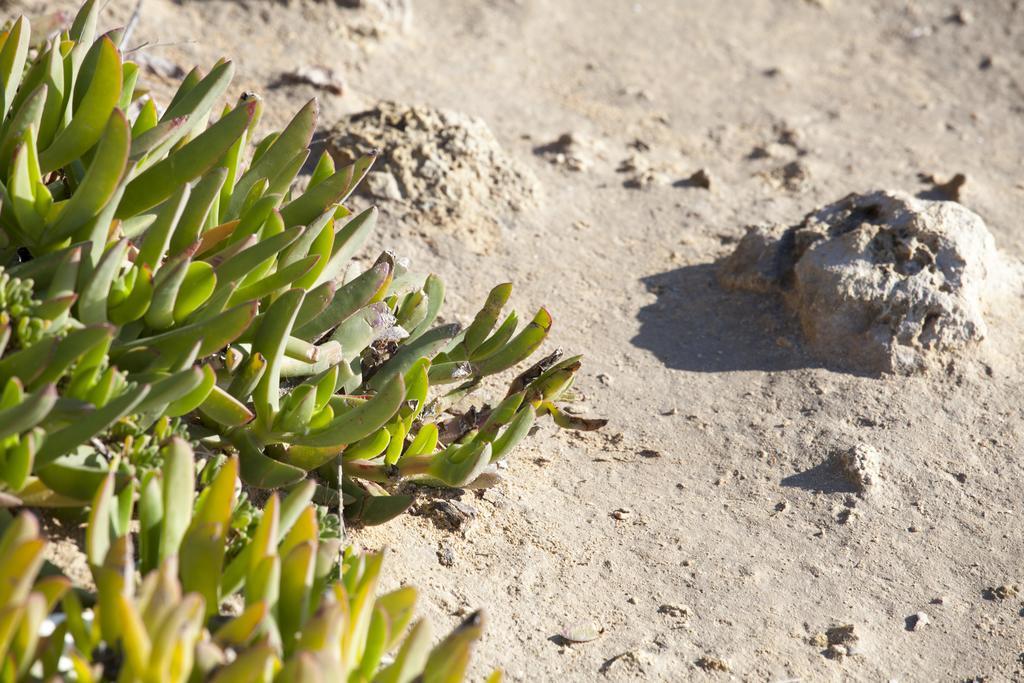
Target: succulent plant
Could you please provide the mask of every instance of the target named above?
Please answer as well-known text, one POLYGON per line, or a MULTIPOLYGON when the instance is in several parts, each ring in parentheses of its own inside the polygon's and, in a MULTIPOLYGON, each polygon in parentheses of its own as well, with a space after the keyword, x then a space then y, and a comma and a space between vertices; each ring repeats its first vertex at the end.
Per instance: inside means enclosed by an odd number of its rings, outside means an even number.
MULTIPOLYGON (((498 322, 512 285, 496 286, 470 326, 436 325, 446 291, 438 276, 417 274, 400 258, 386 251, 365 272, 355 272, 352 258, 374 228, 378 214, 373 208, 354 214, 343 204, 375 161, 372 153, 338 170, 325 152, 308 178, 300 178, 318 116, 315 100, 303 107, 281 132, 255 138, 263 104, 257 96, 244 93, 232 107, 215 111, 231 80, 234 66, 223 59, 208 72, 190 71, 162 114, 153 99, 137 90, 138 67, 121 59, 118 30, 95 38, 98 5, 89 0, 68 31, 33 47, 25 18, 14 21, 0 46, 0 200, 0 265, 6 266, 14 303, 6 327, 12 340, 0 361, 0 378, 10 393, 3 405, 31 404, 33 423, 8 436, 15 471, 32 452, 33 502, 66 504, 87 499, 118 457, 90 441, 119 421, 129 420, 143 433, 155 424, 172 431, 169 421, 179 417, 207 452, 238 453, 242 479, 251 487, 292 487, 316 470, 323 500, 341 496, 349 517, 371 523, 391 518, 410 503, 406 496, 389 496, 380 485, 405 479, 451 486, 469 485, 510 452, 541 414, 549 414, 564 428, 594 428, 602 423, 571 417, 554 404, 572 384, 580 359, 549 357, 518 377, 499 405, 452 418, 445 412, 486 378, 522 363, 544 343, 553 320, 543 308, 519 331, 515 312, 498 322)), ((17 470, 8 490, 21 493, 28 477, 17 470)))
POLYGON ((234 489, 236 463, 219 471, 217 481, 180 539, 180 546, 136 583, 130 535, 115 533, 119 511, 110 496, 112 479, 98 492, 88 528, 88 549, 97 592, 79 595, 63 575, 40 576, 46 544, 31 512, 5 518, 0 547, 6 559, 0 570, 0 671, 3 680, 41 680, 149 682, 214 681, 218 683, 293 682, 337 680, 387 682, 463 680, 472 644, 480 637, 484 618, 477 612, 433 647, 428 621, 413 622, 416 590, 408 586, 377 597, 376 591, 383 555, 344 553, 337 578, 327 581, 336 560, 318 546, 312 508, 295 497, 280 504, 272 497, 260 526, 259 543, 242 559, 249 577, 244 604, 235 615, 220 615, 217 595, 208 593, 207 577, 217 583, 220 566, 205 554, 211 544, 211 523, 223 513, 226 489, 234 489), (198 572, 213 569, 210 578, 198 572), (201 566, 186 568, 201 559, 201 566))
POLYGON ((325 153, 305 176, 317 114, 316 101, 308 102, 281 131, 257 138, 263 101, 248 92, 221 110, 234 70, 229 60, 188 74, 164 110, 138 84, 139 68, 122 58, 120 29, 97 36, 98 2, 87 0, 68 30, 33 43, 28 20, 19 17, 0 34, 0 528, 0 680, 239 681, 461 681, 483 618, 477 614, 433 648, 426 623, 411 624, 415 591, 409 587, 375 598, 382 556, 344 549, 343 518, 369 524, 387 521, 409 506, 411 497, 393 493, 399 481, 454 487, 489 483, 499 462, 547 415, 565 429, 596 429, 605 422, 571 415, 557 404, 569 396, 581 359, 552 352, 516 376, 496 406, 458 408, 489 377, 523 365, 545 342, 553 320, 543 307, 522 327, 514 312, 502 317, 512 285, 495 286, 469 326, 438 323, 446 289, 437 275, 417 274, 404 259, 385 251, 364 271, 354 258, 377 223, 376 208, 355 212, 344 203, 375 162, 373 153, 339 169, 325 153), (89 509, 84 549, 96 590, 75 587, 43 560, 44 543, 33 515, 2 509, 18 507, 89 509))

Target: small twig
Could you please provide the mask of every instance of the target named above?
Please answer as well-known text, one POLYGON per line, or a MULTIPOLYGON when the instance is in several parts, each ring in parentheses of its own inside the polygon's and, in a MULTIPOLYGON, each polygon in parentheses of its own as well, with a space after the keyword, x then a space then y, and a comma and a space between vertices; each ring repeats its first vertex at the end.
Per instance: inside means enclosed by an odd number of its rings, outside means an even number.
POLYGON ((137 0, 135 7, 122 35, 121 46, 126 46, 140 19, 144 0, 137 0))

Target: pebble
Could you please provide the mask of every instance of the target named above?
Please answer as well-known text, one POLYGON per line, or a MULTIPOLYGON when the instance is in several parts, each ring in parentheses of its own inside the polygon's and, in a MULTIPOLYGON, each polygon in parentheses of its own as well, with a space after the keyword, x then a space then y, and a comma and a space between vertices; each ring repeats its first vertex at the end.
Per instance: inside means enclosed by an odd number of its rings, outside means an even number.
POLYGON ((691 613, 690 607, 683 605, 677 605, 663 604, 658 609, 658 614, 663 614, 675 618, 688 618, 691 613))
POLYGON ((908 618, 908 628, 912 631, 919 631, 930 623, 930 619, 925 612, 919 612, 908 618))
POLYGON ((702 189, 711 189, 712 183, 712 178, 710 174, 707 170, 702 168, 695 172, 683 181, 682 186, 691 187, 702 189))
POLYGON ((560 633, 561 638, 568 643, 586 643, 597 639, 604 631, 604 629, 589 623, 578 623, 569 626, 560 633))
POLYGON ((450 545, 446 544, 441 544, 436 553, 439 564, 446 567, 450 567, 454 565, 455 561, 455 555, 450 545))
POLYGON ((612 517, 618 520, 623 520, 627 518, 633 512, 627 508, 621 508, 614 510, 611 514, 612 517))
POLYGON ((702 656, 696 662, 696 666, 706 671, 715 671, 726 672, 730 671, 728 664, 719 658, 707 656, 702 656))
POLYGON ((828 647, 826 655, 830 658, 840 661, 844 659, 848 654, 848 650, 846 646, 839 644, 833 644, 828 647))

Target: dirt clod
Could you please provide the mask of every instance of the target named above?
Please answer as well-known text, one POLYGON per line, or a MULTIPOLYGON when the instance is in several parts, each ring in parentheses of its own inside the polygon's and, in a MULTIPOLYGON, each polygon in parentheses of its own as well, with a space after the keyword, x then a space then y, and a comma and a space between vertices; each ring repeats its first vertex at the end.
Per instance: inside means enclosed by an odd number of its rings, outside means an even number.
POLYGON ((484 251, 499 237, 500 229, 512 215, 532 204, 539 186, 531 172, 507 154, 482 120, 454 111, 382 101, 377 107, 353 115, 337 124, 326 136, 326 147, 339 163, 347 163, 374 149, 382 150, 368 181, 358 190, 378 201, 382 209, 398 220, 434 225, 450 232, 465 233, 471 246, 484 251))
POLYGON ((847 449, 837 452, 835 456, 836 464, 839 470, 857 489, 862 496, 866 495, 876 487, 880 478, 881 456, 877 450, 867 444, 859 443, 847 449))

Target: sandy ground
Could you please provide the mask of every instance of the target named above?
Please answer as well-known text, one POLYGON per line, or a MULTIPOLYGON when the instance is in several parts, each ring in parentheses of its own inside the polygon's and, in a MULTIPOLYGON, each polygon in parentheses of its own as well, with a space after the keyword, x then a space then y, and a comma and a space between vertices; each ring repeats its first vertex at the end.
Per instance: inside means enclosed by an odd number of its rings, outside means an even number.
MULTIPOLYGON (((519 311, 547 304, 557 319, 552 344, 588 354, 581 384, 587 412, 612 418, 604 432, 579 436, 546 428, 511 460, 505 483, 483 495, 465 491, 458 500, 476 514, 461 530, 446 529, 430 515, 411 515, 354 536, 365 548, 390 547, 390 582, 412 582, 423 588, 423 609, 442 627, 482 605, 491 622, 474 664, 477 673, 501 666, 513 681, 672 680, 1011 680, 1024 678, 1024 602, 1012 591, 988 591, 1023 579, 1024 533, 1020 524, 1024 417, 1020 300, 990 312, 990 337, 975 354, 929 376, 873 378, 839 372, 804 351, 798 329, 776 301, 718 289, 713 266, 753 222, 796 222, 808 211, 851 192, 880 188, 921 192, 919 173, 968 176, 963 202, 985 218, 1003 251, 1024 256, 1020 167, 1024 140, 1024 11, 1012 0, 953 3, 924 1, 684 0, 413 0, 410 25, 384 24, 376 34, 359 27, 360 14, 329 3, 146 0, 137 38, 160 44, 147 51, 185 66, 233 54, 240 70, 236 85, 265 93, 269 122, 282 123, 310 95, 322 96, 325 125, 380 98, 445 107, 483 118, 509 154, 539 178, 542 189, 523 211, 483 234, 477 225, 389 225, 379 239, 448 280, 449 314, 465 321, 493 283, 514 280, 519 311), (835 446, 867 443, 882 452, 882 485, 872 498, 861 501, 827 464, 835 446), (575 173, 533 151, 568 131, 597 143, 590 169, 575 173), (282 73, 311 63, 335 68, 347 84, 341 96, 280 82, 282 73), (853 624, 860 639, 854 656, 827 658, 813 636, 839 624, 853 624), (664 183, 633 190, 617 167, 632 155, 648 160, 664 183), (604 630, 593 642, 567 646, 557 635, 578 621, 604 630), (712 176, 710 190, 678 183, 702 167, 712 176), (931 623, 914 631, 908 618, 923 610, 931 623)), ((113 20, 124 21, 134 3, 111 0, 113 20)), ((51 3, 18 3, 42 14, 51 3)))

